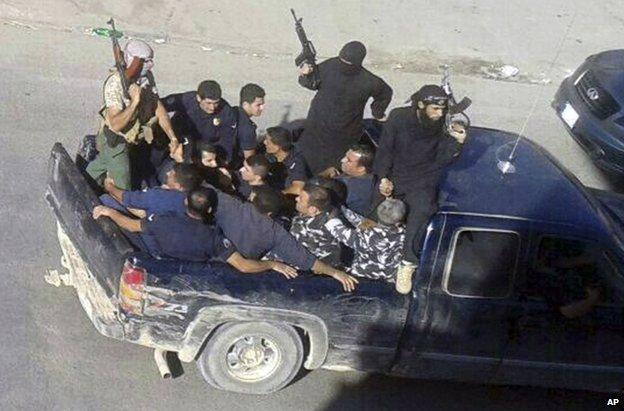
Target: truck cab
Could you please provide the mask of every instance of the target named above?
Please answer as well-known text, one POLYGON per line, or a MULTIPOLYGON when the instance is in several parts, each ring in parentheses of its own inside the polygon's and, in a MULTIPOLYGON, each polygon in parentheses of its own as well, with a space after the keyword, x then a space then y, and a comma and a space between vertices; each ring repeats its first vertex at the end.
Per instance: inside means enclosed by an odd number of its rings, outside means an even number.
POLYGON ((471 130, 471 140, 458 160, 451 166, 441 187, 440 211, 431 221, 423 249, 424 257, 414 288, 417 311, 410 312, 399 359, 394 371, 406 374, 415 372, 423 377, 464 379, 473 381, 604 390, 620 390, 623 380, 624 351, 612 348, 622 345, 624 334, 624 290, 621 213, 624 209, 624 197, 599 190, 588 190, 541 148, 525 139, 519 141, 514 162, 515 173, 504 174, 495 166, 516 138, 499 130, 471 130), (562 294, 569 300, 583 300, 589 286, 583 283, 583 269, 592 271, 593 286, 600 289, 600 301, 586 313, 575 318, 567 318, 558 311, 562 294), (592 250, 591 261, 580 267, 566 266, 561 261, 577 259, 586 250, 592 250))
POLYGON ((205 380, 216 388, 263 395, 285 387, 301 368, 356 369, 411 377, 616 391, 624 387, 624 266, 622 218, 624 214, 624 198, 616 194, 585 188, 538 145, 520 137, 511 173, 503 173, 496 165, 517 139, 514 134, 473 126, 461 155, 447 170, 440 187, 439 211, 431 218, 423 244, 414 244, 422 254, 411 294, 399 295, 390 283, 362 280, 354 293, 344 293, 333 280, 307 274, 289 281, 274 273, 244 276, 221 264, 157 260, 134 250, 112 222, 91 219, 91 210, 99 201, 61 145, 53 147, 46 197, 56 216, 64 264, 69 270, 68 283, 76 287, 81 304, 97 329, 106 336, 176 353, 183 362, 196 361, 205 380), (574 316, 562 307, 582 306, 574 316), (595 297, 591 304, 582 305, 589 292, 595 297))

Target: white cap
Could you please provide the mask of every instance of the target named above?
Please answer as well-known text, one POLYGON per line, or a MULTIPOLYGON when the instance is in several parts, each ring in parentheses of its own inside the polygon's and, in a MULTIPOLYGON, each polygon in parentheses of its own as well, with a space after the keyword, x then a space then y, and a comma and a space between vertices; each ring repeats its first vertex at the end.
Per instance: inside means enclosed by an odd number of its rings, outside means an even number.
POLYGON ((129 66, 132 62, 133 58, 136 57, 143 59, 149 59, 153 58, 153 51, 151 47, 145 42, 141 40, 133 40, 128 41, 125 47, 124 52, 124 57, 125 63, 129 66))

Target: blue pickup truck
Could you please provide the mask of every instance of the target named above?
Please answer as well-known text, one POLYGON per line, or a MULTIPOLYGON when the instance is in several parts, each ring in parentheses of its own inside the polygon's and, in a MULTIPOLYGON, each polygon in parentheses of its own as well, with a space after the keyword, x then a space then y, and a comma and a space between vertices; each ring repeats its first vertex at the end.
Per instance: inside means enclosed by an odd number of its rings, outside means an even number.
POLYGON ((242 275, 229 267, 217 263, 203 264, 153 259, 133 249, 118 228, 106 219, 92 220, 91 209, 100 202, 60 143, 52 147, 46 198, 57 219, 65 283, 75 287, 81 304, 97 330, 109 337, 175 353, 182 362, 196 362, 205 380, 215 388, 262 395, 286 387, 302 369, 359 370, 418 378, 619 391, 624 385, 624 196, 586 188, 540 147, 522 137, 517 147, 513 173, 501 173, 496 165, 502 151, 514 143, 515 134, 473 126, 461 156, 450 166, 441 184, 440 209, 432 218, 421 248, 421 261, 411 294, 399 295, 390 283, 362 280, 354 292, 346 294, 334 280, 309 274, 289 281, 277 273, 242 275), (565 304, 584 306, 577 316, 562 315, 565 304), (590 249, 591 262, 565 265, 560 262, 577 260, 590 249), (595 301, 585 304, 590 287, 595 301))

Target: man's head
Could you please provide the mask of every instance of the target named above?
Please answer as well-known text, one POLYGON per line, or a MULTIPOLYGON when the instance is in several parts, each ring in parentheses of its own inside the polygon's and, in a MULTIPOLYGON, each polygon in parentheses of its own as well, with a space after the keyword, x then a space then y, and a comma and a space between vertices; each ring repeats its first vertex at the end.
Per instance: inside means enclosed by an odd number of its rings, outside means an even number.
POLYGON ((255 154, 244 160, 243 167, 240 168, 241 177, 243 180, 251 184, 261 184, 268 173, 269 169, 269 163, 265 156, 261 154, 255 154))
POLYGON ((240 103, 241 107, 249 117, 257 117, 261 115, 264 109, 265 101, 265 92, 263 88, 258 85, 253 83, 244 85, 240 92, 240 103))
POLYGON ((329 211, 332 206, 331 196, 328 190, 319 186, 310 184, 306 184, 296 200, 296 210, 303 216, 313 217, 323 212, 329 211))
POLYGON ((264 144, 266 148, 266 152, 270 154, 275 154, 279 152, 279 151, 288 152, 292 149, 293 145, 293 140, 291 132, 284 128, 279 126, 271 127, 266 130, 266 135, 264 140, 264 144))
POLYGON ((220 85, 216 81, 212 80, 205 80, 200 83, 198 87, 197 92, 196 98, 201 109, 208 114, 213 114, 218 111, 222 93, 220 85))
POLYGON ((198 187, 201 181, 201 175, 195 166, 191 164, 176 163, 172 169, 166 174, 166 184, 169 189, 171 189, 188 192, 198 187))
POLYGON ((335 179, 324 177, 318 176, 314 176, 308 180, 307 184, 311 185, 315 185, 326 189, 330 193, 330 197, 331 201, 334 206, 339 207, 345 204, 347 196, 347 189, 345 185, 342 181, 335 179))
POLYGON ((218 198, 216 192, 212 189, 204 187, 199 187, 189 192, 185 200, 187 208, 187 213, 192 217, 203 220, 206 224, 210 221, 212 216, 213 210, 215 210, 218 202, 218 198))
POLYGON ((352 41, 345 44, 342 48, 339 53, 339 57, 343 62, 356 67, 361 67, 363 61, 366 55, 366 48, 362 42, 356 41, 352 41))
POLYGON ((206 167, 213 168, 218 168, 217 150, 216 146, 208 142, 199 141, 196 146, 197 160, 200 164, 206 167))
POLYGON ((365 175, 371 172, 375 155, 374 151, 370 146, 362 144, 357 144, 350 147, 350 148, 341 160, 341 170, 347 175, 356 177, 365 175))
POLYGON ((439 85, 425 85, 411 96, 412 103, 417 109, 421 113, 421 117, 426 119, 431 122, 436 122, 444 116, 448 107, 448 97, 444 90, 439 85))
POLYGON ((153 68, 153 60, 154 54, 152 49, 145 41, 133 39, 127 42, 123 54, 125 63, 131 73, 137 73, 139 77, 145 77, 149 71, 153 68))
POLYGON ((284 200, 282 194, 278 191, 267 185, 262 185, 260 186, 253 187, 249 200, 261 214, 271 217, 281 214, 284 207, 284 200))
POLYGON ((385 225, 391 226, 401 224, 404 220, 406 212, 406 205, 401 200, 390 198, 386 198, 377 208, 377 215, 379 222, 385 225))

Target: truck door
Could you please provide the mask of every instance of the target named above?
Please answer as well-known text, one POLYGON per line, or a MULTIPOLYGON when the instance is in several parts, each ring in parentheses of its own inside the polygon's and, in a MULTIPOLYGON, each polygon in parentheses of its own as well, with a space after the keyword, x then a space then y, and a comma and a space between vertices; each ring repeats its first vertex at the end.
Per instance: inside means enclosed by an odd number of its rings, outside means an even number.
POLYGON ((419 276, 414 296, 417 300, 412 305, 419 308, 411 312, 402 344, 396 369, 397 373, 421 377, 466 380, 485 382, 491 378, 500 364, 508 338, 510 320, 517 315, 520 306, 512 293, 514 281, 526 250, 527 222, 519 219, 498 218, 483 216, 448 214, 441 234, 438 249, 426 254, 419 276))
POLYGON ((620 270, 621 264, 616 254, 610 251, 608 247, 586 238, 573 237, 560 229, 537 233, 532 237, 529 267, 524 278, 519 279, 517 286, 519 295, 525 306, 524 314, 519 318, 497 378, 501 382, 602 390, 620 390, 624 385, 624 279, 620 270))

